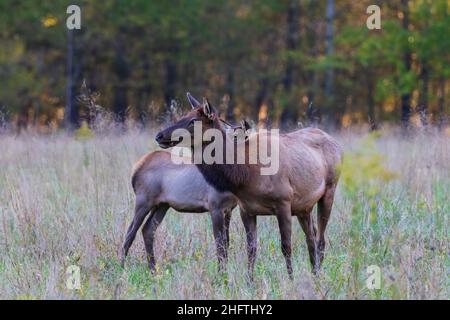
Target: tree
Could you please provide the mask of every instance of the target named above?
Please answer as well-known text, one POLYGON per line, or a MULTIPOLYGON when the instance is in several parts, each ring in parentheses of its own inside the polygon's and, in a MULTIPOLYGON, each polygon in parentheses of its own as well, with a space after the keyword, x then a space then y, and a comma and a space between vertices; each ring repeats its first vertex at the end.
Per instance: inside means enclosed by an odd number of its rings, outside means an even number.
MULTIPOLYGON (((408 44, 409 40, 409 5, 408 7, 409 1, 407 0, 401 0, 402 16, 402 27, 407 38, 405 48, 403 54, 403 64, 404 72, 407 74, 411 71, 412 61, 411 51, 408 44)), ((405 90, 401 96, 401 114, 402 112, 401 120, 403 128, 406 129, 409 125, 411 114, 411 104, 410 106, 411 98, 411 90, 405 90)))
MULTIPOLYGON (((334 4, 334 0, 327 0, 326 13, 326 55, 331 58, 334 54, 334 28, 333 28, 335 12, 334 4)), ((337 119, 333 114, 332 107, 334 103, 334 91, 333 93, 334 85, 334 70, 332 66, 329 66, 326 74, 325 87, 325 91, 326 103, 327 109, 329 113, 329 117, 333 119, 337 119)))
POLYGON ((221 115, 232 121, 245 117, 253 120, 261 126, 295 128, 299 122, 317 123, 320 118, 328 120, 318 124, 326 128, 370 123, 373 130, 384 120, 409 126, 411 116, 418 110, 424 124, 431 120, 443 127, 448 110, 448 79, 450 75, 450 42, 447 38, 450 30, 448 0, 396 0, 388 2, 376 1, 382 8, 382 30, 367 30, 367 3, 355 1, 280 1, 276 0, 238 1, 175 0, 171 2, 139 0, 79 1, 82 12, 82 30, 68 33, 65 25, 67 2, 60 0, 45 4, 26 1, 5 0, 0 2, 0 75, 3 81, 0 90, 0 106, 19 127, 34 126, 45 129, 64 126, 63 114, 67 128, 73 127, 90 115, 87 110, 75 102, 84 78, 89 89, 101 93, 98 103, 116 114, 118 120, 135 119, 143 125, 165 119, 164 115, 173 99, 185 106, 184 92, 207 96, 217 105, 221 101, 221 115))
POLYGON ((292 93, 292 88, 294 84, 296 71, 297 67, 295 61, 292 57, 292 52, 296 51, 298 46, 299 32, 299 19, 300 11, 298 2, 294 0, 289 2, 287 10, 287 20, 286 43, 287 58, 284 77, 282 82, 285 94, 283 110, 281 117, 281 125, 284 130, 296 124, 298 119, 298 105, 295 100, 292 93))

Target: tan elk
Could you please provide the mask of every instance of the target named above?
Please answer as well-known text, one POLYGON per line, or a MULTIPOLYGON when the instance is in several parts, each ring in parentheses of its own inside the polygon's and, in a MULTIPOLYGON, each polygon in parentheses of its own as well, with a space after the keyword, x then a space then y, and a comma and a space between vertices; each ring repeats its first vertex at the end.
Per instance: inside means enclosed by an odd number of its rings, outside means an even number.
POLYGON ((126 256, 139 228, 148 214, 150 214, 142 229, 142 233, 150 269, 155 271, 155 260, 153 246, 155 232, 170 207, 180 212, 200 213, 210 211, 219 262, 219 271, 223 271, 225 267, 229 242, 229 228, 232 210, 237 204, 236 198, 229 192, 220 192, 208 185, 197 167, 192 164, 176 164, 172 159, 176 156, 164 151, 156 151, 145 155, 134 165, 132 177, 132 184, 136 197, 134 218, 127 231, 121 252, 121 264, 124 266, 126 256))
MULTIPOLYGON (((260 175, 261 163, 251 164, 248 160, 243 164, 207 164, 203 162, 196 164, 206 181, 220 192, 232 192, 238 199, 242 218, 247 235, 248 267, 248 275, 252 280, 257 244, 257 215, 276 215, 280 231, 282 252, 285 258, 288 274, 292 279, 291 244, 292 216, 297 217, 305 234, 310 260, 314 273, 318 272, 324 256, 325 242, 325 231, 331 212, 335 192, 339 177, 338 167, 342 158, 341 148, 333 138, 319 129, 308 128, 281 135, 277 137, 266 134, 266 139, 271 143, 279 143, 279 169, 274 175, 260 175), (318 203, 318 235, 313 223, 311 211, 318 203)), ((188 99, 194 102, 193 109, 182 117, 177 122, 158 133, 156 139, 160 146, 164 148, 176 145, 178 141, 172 141, 171 136, 175 129, 186 129, 193 137, 194 133, 193 123, 201 122, 203 131, 213 128, 220 130, 225 141, 230 140, 222 123, 215 110, 205 98, 201 104, 188 95, 188 99)), ((251 134, 245 142, 247 146, 262 133, 251 134)), ((208 146, 208 142, 202 142, 201 146, 204 150, 208 146)), ((230 149, 227 142, 223 147, 225 152, 230 149)), ((246 148, 247 158, 249 148, 246 148)))

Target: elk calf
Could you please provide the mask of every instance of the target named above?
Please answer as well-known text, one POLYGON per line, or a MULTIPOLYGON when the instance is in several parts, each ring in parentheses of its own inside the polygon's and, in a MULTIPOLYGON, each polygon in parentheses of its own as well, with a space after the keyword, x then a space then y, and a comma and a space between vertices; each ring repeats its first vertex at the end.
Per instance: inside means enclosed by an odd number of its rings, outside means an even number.
MULTIPOLYGON (((305 234, 311 263, 314 273, 318 272, 324 257, 325 243, 325 231, 331 212, 335 191, 339 178, 339 168, 342 158, 342 150, 336 140, 321 130, 309 128, 289 133, 273 136, 263 132, 251 134, 245 142, 246 159, 249 159, 248 146, 262 139, 279 146, 279 170, 272 175, 261 175, 262 163, 252 164, 248 162, 241 164, 209 164, 203 161, 196 164, 205 180, 219 191, 232 193, 238 199, 241 215, 247 235, 248 263, 249 275, 252 279, 256 252, 256 216, 261 215, 275 215, 278 221, 282 252, 285 258, 288 273, 291 279, 293 273, 291 257, 292 216, 297 218, 305 234), (316 203, 318 207, 318 228, 314 226, 311 213, 316 203)), ((218 131, 227 143, 223 143, 223 154, 230 152, 236 155, 235 149, 228 147, 234 143, 229 138, 216 111, 205 98, 202 105, 189 94, 187 95, 193 109, 172 125, 157 134, 156 139, 162 149, 177 145, 177 141, 172 141, 172 133, 178 129, 185 129, 194 138, 193 124, 201 122, 203 132, 212 129, 218 131)), ((204 151, 211 142, 203 142, 200 146, 204 151)), ((195 151, 196 145, 191 150, 195 151)))
POLYGON ((153 246, 155 231, 165 216, 167 211, 171 207, 180 212, 200 213, 209 211, 211 215, 219 265, 219 272, 224 270, 227 258, 227 250, 229 243, 229 228, 231 213, 237 202, 235 197, 229 192, 218 192, 206 182, 196 166, 192 164, 174 164, 171 153, 161 151, 155 151, 144 156, 134 165, 132 177, 132 184, 136 197, 134 218, 127 231, 121 254, 121 264, 124 265, 126 256, 139 228, 142 224, 146 216, 150 213, 149 217, 143 226, 142 231, 150 270, 155 271, 155 260, 153 246))

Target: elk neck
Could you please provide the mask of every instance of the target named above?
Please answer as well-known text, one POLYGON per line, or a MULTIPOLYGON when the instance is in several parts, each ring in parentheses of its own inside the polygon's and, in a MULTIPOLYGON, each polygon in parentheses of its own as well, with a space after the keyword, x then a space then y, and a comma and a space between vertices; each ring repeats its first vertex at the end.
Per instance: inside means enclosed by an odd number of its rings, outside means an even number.
MULTIPOLYGON (((233 156, 234 162, 231 164, 225 162, 209 164, 205 163, 203 157, 201 163, 196 164, 201 173, 206 181, 217 190, 221 192, 230 191, 228 192, 236 193, 242 185, 248 182, 251 178, 251 173, 252 171, 251 166, 246 163, 244 164, 236 164, 236 149, 235 140, 227 136, 223 128, 220 128, 224 142, 223 145, 223 155, 226 156, 227 152, 233 152, 233 156), (230 148, 232 144, 234 148, 230 148)), ((203 152, 208 143, 203 143, 202 148, 203 152)), ((246 155, 246 159, 248 159, 247 150, 248 150, 247 145, 245 149, 246 155)))

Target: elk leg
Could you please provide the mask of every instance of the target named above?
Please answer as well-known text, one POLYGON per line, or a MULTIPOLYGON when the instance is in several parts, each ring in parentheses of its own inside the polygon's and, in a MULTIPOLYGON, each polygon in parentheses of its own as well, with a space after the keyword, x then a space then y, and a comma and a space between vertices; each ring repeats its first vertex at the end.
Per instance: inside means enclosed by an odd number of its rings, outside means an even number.
POLYGON ((318 205, 318 234, 319 238, 318 240, 319 262, 319 268, 324 259, 325 241, 325 232, 328 221, 330 216, 334 198, 335 188, 335 184, 333 186, 326 190, 324 196, 319 200, 318 205))
POLYGON ((151 209, 151 205, 147 201, 141 200, 136 200, 135 210, 135 214, 133 220, 129 226, 127 231, 120 255, 120 263, 123 268, 124 266, 126 257, 131 246, 135 238, 136 234, 138 230, 142 224, 145 218, 151 209))
POLYGON ((278 208, 276 213, 280 231, 281 239, 281 246, 282 252, 285 258, 288 274, 290 279, 293 280, 293 272, 291 258, 291 237, 292 221, 291 223, 292 216, 290 206, 290 204, 284 204, 278 208))
POLYGON ((154 255, 153 245, 155 232, 165 216, 167 211, 169 207, 165 205, 161 205, 155 209, 154 213, 147 220, 142 229, 142 233, 147 254, 147 258, 150 269, 152 273, 155 271, 155 267, 156 263, 154 255))
POLYGON ((218 269, 219 273, 224 271, 226 267, 227 257, 225 228, 224 223, 224 217, 221 211, 215 211, 211 212, 211 216, 212 220, 213 230, 216 246, 218 261, 218 269))
POLYGON ((305 233, 307 246, 308 248, 310 260, 314 274, 318 273, 319 265, 319 261, 317 253, 316 232, 315 227, 312 220, 311 212, 309 212, 305 215, 299 215, 298 218, 299 221, 304 233, 305 233))
POLYGON ((257 241, 257 224, 256 215, 249 215, 241 210, 241 218, 243 222, 246 233, 247 246, 248 260, 248 280, 253 282, 254 276, 254 265, 256 257, 257 241))
POLYGON ((231 217, 231 210, 227 210, 225 213, 225 219, 224 223, 225 231, 225 239, 226 249, 228 252, 230 241, 229 232, 231 217))

